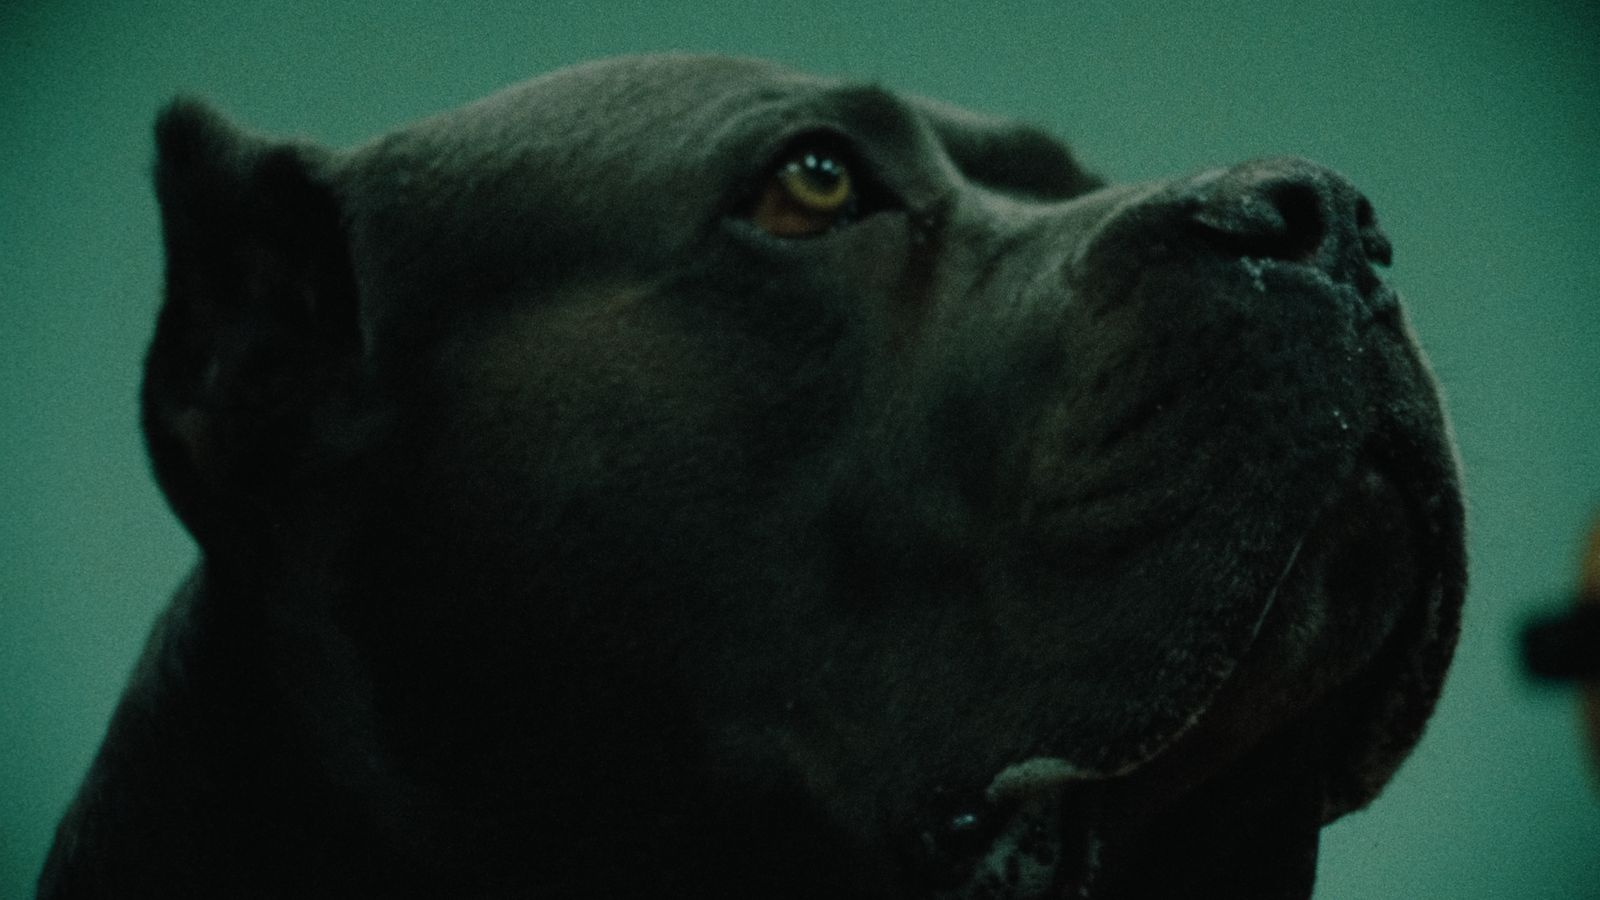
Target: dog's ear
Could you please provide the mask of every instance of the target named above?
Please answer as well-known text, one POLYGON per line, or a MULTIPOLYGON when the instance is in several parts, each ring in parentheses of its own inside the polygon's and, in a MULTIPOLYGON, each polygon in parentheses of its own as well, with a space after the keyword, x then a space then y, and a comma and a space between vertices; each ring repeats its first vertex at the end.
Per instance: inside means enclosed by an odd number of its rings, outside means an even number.
POLYGON ((347 401, 363 354, 358 302, 337 195, 329 177, 331 154, 306 144, 272 142, 243 132, 199 102, 179 99, 157 119, 155 183, 162 214, 167 267, 165 301, 147 359, 142 397, 144 428, 155 471, 175 511, 207 551, 245 536, 240 531, 267 527, 271 504, 302 475, 318 466, 327 447, 320 434, 347 401))

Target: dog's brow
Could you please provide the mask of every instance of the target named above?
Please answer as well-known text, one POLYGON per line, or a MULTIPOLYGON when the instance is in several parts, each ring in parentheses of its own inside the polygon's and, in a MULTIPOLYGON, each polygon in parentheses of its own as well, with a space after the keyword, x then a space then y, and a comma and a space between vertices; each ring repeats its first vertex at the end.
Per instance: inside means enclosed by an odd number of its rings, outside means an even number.
POLYGON ((900 98, 891 92, 875 85, 850 85, 826 91, 818 105, 832 113, 855 132, 874 139, 911 143, 922 130, 918 114, 900 98))

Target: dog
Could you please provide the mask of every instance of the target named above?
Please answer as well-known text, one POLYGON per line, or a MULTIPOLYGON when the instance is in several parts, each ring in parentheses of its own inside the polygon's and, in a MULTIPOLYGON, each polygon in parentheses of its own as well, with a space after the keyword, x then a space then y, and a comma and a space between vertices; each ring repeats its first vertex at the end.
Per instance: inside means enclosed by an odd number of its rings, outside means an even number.
POLYGON ((1419 737, 1448 669, 1465 581, 1458 471, 1437 389, 1391 289, 1376 273, 1392 253, 1368 200, 1340 175, 1301 159, 1266 159, 1154 183, 1109 186, 1042 130, 920 99, 741 59, 672 55, 604 61, 559 71, 343 152, 251 134, 195 100, 177 100, 158 117, 156 177, 167 259, 166 290, 142 386, 142 420, 156 477, 201 557, 154 631, 41 874, 40 897, 1052 898, 1309 897, 1321 826, 1373 799, 1419 737))

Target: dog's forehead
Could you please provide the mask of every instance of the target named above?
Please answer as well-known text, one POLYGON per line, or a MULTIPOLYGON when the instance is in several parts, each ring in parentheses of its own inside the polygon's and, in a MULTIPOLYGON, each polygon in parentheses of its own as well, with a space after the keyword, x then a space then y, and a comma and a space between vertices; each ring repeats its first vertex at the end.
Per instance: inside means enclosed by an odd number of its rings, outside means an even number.
MULTIPOLYGON (((518 107, 548 125, 565 124, 569 130, 618 133, 674 123, 672 130, 682 130, 686 124, 701 121, 712 124, 737 121, 749 113, 773 107, 813 105, 823 111, 835 106, 846 112, 921 116, 938 130, 1003 130, 1015 127, 1016 122, 913 94, 891 91, 875 84, 811 74, 759 59, 705 55, 661 55, 613 58, 570 67, 515 85, 457 112, 466 115, 516 116, 518 107)), ((448 114, 439 124, 449 126, 453 117, 448 114)))
POLYGON ((1019 130, 1019 123, 871 84, 808 74, 762 60, 705 55, 666 55, 615 58, 571 67, 517 84, 468 105, 423 120, 373 141, 354 156, 355 168, 396 172, 419 166, 435 178, 462 171, 478 177, 519 164, 534 165, 558 180, 563 171, 621 175, 652 176, 657 170, 690 167, 730 146, 746 150, 761 147, 760 136, 799 125, 837 126, 872 138, 875 133, 909 137, 918 132, 938 143, 1019 130))
POLYGON ((424 147, 433 154, 493 155, 501 160, 531 155, 591 164, 621 155, 634 170, 674 156, 666 150, 675 143, 702 148, 760 112, 807 97, 821 97, 842 83, 746 58, 685 56, 624 57, 575 66, 513 85, 480 100, 427 119, 380 139, 374 147, 389 152, 406 147, 424 147))
POLYGON ((466 113, 515 114, 512 109, 521 108, 546 121, 557 120, 573 128, 585 130, 597 127, 613 132, 667 123, 731 117, 751 106, 823 91, 841 83, 837 80, 793 70, 763 60, 703 55, 663 55, 613 58, 570 67, 513 86, 461 110, 466 113))
POLYGON ((433 280, 458 277, 437 267, 497 273, 508 281, 520 279, 533 267, 543 279, 559 278, 565 247, 581 247, 649 270, 653 260, 676 258, 751 176, 766 165, 784 137, 813 126, 850 131, 868 140, 891 139, 906 153, 938 163, 940 138, 1007 124, 870 85, 805 74, 759 60, 685 55, 622 58, 575 66, 507 88, 489 97, 390 133, 342 157, 341 181, 363 284, 389 294, 441 293, 433 280))

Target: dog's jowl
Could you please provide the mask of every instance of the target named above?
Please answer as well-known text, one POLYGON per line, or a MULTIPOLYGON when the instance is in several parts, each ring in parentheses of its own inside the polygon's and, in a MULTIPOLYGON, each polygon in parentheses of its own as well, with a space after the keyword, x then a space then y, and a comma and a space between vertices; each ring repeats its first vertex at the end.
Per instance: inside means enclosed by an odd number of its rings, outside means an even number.
POLYGON ((596 63, 538 79, 344 152, 250 134, 195 101, 176 102, 158 119, 156 176, 168 258, 166 297, 147 362, 142 416, 156 475, 201 557, 157 626, 41 876, 42 897, 965 898, 1306 897, 1322 825, 1372 800, 1420 735, 1451 655, 1464 581, 1458 478, 1435 388, 1381 268, 1391 251, 1368 199, 1339 175, 1301 159, 1268 159, 1155 183, 1108 186, 1042 131, 874 88, 718 57, 655 57, 596 63))

